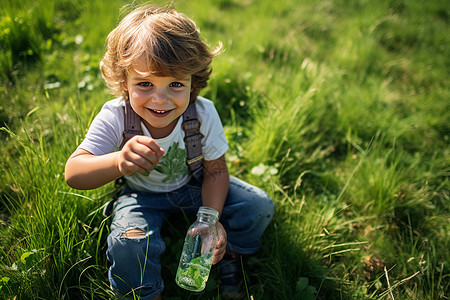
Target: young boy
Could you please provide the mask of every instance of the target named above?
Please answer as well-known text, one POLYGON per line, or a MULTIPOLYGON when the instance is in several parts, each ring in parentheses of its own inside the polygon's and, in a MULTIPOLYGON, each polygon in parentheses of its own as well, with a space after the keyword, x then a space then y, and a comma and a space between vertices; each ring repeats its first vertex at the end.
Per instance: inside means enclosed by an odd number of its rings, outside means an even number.
POLYGON ((265 192, 228 174, 225 157, 228 146, 220 119, 211 101, 198 96, 200 90, 206 86, 211 72, 210 66, 212 59, 221 51, 220 47, 211 52, 201 38, 195 23, 184 15, 172 9, 146 5, 129 13, 108 36, 105 56, 100 64, 104 79, 117 98, 106 103, 93 121, 84 140, 67 161, 65 172, 66 182, 75 189, 94 189, 123 176, 126 180, 126 187, 114 205, 110 234, 108 240, 107 258, 111 263, 109 271, 110 284, 114 291, 123 295, 138 295, 143 299, 161 298, 164 285, 161 275, 160 257, 165 250, 165 245, 160 234, 161 227, 168 216, 182 211, 194 214, 201 205, 216 209, 219 213, 218 229, 219 237, 213 263, 228 261, 220 270, 222 292, 231 296, 238 294, 240 268, 232 257, 253 254, 258 250, 260 237, 270 222, 274 212, 274 204, 265 192), (183 128, 183 114, 190 104, 195 105, 200 126, 204 176, 201 181, 194 179, 186 163, 185 132, 183 128), (142 134, 124 140, 125 120, 124 105, 127 101, 139 117, 142 134))

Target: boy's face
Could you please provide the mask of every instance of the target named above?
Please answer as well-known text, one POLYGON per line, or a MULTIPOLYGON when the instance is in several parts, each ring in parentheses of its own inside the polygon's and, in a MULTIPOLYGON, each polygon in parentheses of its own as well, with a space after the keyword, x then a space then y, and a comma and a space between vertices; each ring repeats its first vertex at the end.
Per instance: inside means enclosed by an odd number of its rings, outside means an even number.
POLYGON ((133 109, 142 119, 153 138, 161 138, 170 134, 174 128, 179 118, 187 108, 189 104, 191 88, 191 75, 184 78, 165 77, 161 77, 151 74, 145 63, 139 63, 144 61, 139 59, 128 71, 127 76, 127 80, 124 84, 124 89, 128 92, 130 103, 133 109))

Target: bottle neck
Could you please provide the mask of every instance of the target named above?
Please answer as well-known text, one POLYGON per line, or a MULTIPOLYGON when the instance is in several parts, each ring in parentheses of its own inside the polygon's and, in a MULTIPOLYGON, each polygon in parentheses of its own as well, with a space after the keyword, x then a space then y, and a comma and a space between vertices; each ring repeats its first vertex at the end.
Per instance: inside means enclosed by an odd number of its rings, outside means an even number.
POLYGON ((205 223, 215 224, 217 221, 218 220, 217 217, 213 216, 206 215, 200 214, 198 216, 198 220, 201 222, 207 222, 205 223))
POLYGON ((197 216, 198 221, 202 222, 206 222, 211 224, 215 224, 216 223, 218 219, 219 213, 218 211, 212 208, 201 206, 198 211, 197 216))

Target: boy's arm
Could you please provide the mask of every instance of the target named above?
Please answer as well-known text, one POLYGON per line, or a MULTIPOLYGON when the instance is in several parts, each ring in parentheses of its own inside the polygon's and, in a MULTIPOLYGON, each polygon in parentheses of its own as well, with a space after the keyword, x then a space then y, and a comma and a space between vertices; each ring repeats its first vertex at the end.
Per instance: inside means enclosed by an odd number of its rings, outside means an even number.
POLYGON ((70 157, 67 162, 65 168, 65 179, 68 185, 73 188, 83 190, 94 189, 114 180, 122 175, 117 167, 116 163, 119 152, 115 152, 99 156, 96 156, 83 149, 77 149, 70 157))
POLYGON ((122 175, 129 176, 135 173, 145 173, 152 170, 158 163, 164 152, 154 140, 149 137, 143 136, 135 136, 126 143, 121 151, 100 155, 95 155, 83 149, 78 149, 71 155, 66 164, 65 171, 65 179, 69 186, 78 189, 92 189, 97 188, 116 179, 122 175))
MULTIPOLYGON (((203 205, 216 209, 219 213, 219 219, 228 193, 229 185, 229 175, 226 164, 225 155, 215 160, 203 162, 204 170, 204 175, 202 187, 202 199, 203 205)), ((227 234, 221 223, 218 221, 216 225, 218 231, 219 239, 214 253, 213 264, 218 263, 222 258, 226 252, 227 234)))
POLYGON ((219 219, 222 212, 223 206, 225 202, 227 195, 229 187, 229 175, 226 163, 225 156, 221 156, 221 157, 215 160, 203 162, 204 170, 204 175, 202 187, 202 199, 203 205, 216 209, 219 213, 219 219))

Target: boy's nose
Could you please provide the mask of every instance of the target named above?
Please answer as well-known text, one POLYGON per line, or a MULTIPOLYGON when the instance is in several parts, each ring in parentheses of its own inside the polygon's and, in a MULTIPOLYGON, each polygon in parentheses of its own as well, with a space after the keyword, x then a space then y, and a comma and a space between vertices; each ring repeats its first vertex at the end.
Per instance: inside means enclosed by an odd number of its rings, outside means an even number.
POLYGON ((169 101, 169 96, 168 92, 164 89, 157 89, 152 96, 152 101, 156 103, 160 102, 158 103, 164 102, 164 103, 169 101))

